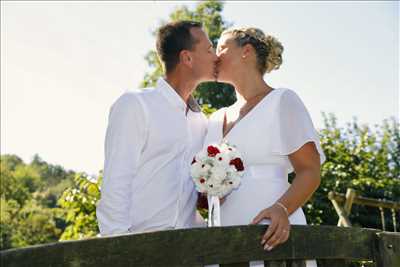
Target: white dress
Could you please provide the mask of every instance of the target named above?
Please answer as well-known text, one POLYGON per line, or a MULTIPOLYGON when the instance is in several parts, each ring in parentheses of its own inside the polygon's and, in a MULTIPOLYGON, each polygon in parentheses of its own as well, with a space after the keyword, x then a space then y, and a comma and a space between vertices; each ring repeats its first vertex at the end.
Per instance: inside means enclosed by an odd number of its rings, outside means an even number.
MULTIPOLYGON (((221 207, 221 226, 246 225, 262 210, 272 205, 286 192, 290 185, 288 181, 288 173, 292 172, 293 168, 289 160, 288 155, 296 151, 307 142, 314 142, 320 155, 321 163, 326 159, 320 145, 318 134, 313 125, 310 115, 299 97, 292 90, 280 88, 272 91, 268 94, 228 132, 224 139, 231 145, 235 145, 242 155, 245 167, 245 173, 238 189, 229 194, 221 207)), ((205 139, 205 145, 222 142, 223 136, 223 124, 225 113, 228 108, 223 108, 212 114, 209 120, 208 133, 205 139)), ((290 215, 289 219, 291 224, 303 225, 307 224, 305 216, 301 207, 290 215)), ((264 267, 263 261, 250 262, 249 266, 264 267)), ((307 267, 316 266, 316 260, 307 261, 307 267)), ((263 220, 261 224, 269 224, 270 220, 263 220)))

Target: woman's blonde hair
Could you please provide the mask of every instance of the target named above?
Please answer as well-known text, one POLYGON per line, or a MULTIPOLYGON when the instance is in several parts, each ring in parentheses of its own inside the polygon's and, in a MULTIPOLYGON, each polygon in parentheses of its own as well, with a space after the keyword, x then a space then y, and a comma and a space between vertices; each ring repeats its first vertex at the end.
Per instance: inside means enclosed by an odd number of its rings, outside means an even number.
POLYGON ((257 60, 257 67, 261 74, 269 73, 273 70, 278 69, 282 63, 282 54, 284 49, 282 45, 275 37, 268 35, 266 36, 263 31, 257 28, 247 27, 249 28, 237 28, 225 30, 222 34, 232 34, 234 39, 239 46, 242 47, 247 44, 251 44, 254 48, 256 52, 257 60))

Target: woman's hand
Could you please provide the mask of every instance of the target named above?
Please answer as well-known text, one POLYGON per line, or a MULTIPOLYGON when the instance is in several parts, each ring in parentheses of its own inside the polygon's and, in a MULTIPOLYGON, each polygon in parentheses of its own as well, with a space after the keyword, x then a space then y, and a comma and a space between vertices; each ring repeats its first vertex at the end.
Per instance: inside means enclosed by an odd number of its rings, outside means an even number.
POLYGON ((251 224, 256 224, 265 219, 270 219, 271 223, 268 227, 266 232, 263 236, 261 241, 261 245, 263 245, 265 250, 269 251, 278 245, 287 241, 289 237, 290 229, 290 223, 288 218, 288 214, 286 209, 278 204, 275 204, 270 207, 263 210, 254 218, 251 224))

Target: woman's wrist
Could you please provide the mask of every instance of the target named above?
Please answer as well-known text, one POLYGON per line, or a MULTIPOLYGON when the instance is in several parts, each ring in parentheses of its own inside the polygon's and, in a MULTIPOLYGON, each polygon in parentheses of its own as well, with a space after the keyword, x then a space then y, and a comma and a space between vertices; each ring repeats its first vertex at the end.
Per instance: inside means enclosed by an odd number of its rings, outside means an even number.
POLYGON ((275 204, 282 208, 285 212, 287 215, 288 216, 289 216, 289 212, 286 206, 280 202, 278 200, 275 204))

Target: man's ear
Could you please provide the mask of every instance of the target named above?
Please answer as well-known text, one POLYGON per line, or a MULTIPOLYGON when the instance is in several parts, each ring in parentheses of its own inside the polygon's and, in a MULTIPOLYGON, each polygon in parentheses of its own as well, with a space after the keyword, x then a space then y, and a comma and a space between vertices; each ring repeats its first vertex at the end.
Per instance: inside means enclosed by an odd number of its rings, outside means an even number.
POLYGON ((180 62, 184 64, 186 66, 190 68, 192 68, 193 64, 193 61, 190 51, 184 50, 182 51, 181 51, 179 55, 180 59, 180 62))

